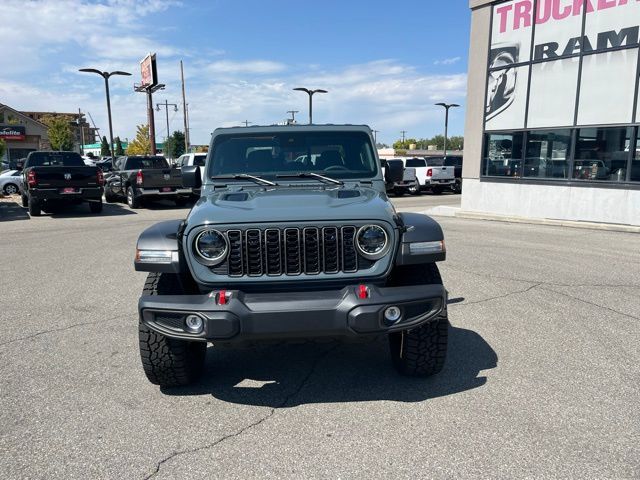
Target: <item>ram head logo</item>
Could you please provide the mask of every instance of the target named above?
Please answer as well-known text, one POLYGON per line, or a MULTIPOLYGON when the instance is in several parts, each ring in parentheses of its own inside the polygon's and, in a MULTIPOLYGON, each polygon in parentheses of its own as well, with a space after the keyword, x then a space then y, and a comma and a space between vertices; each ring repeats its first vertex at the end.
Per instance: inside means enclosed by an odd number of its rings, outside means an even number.
POLYGON ((64 179, 67 180, 71 180, 72 176, 71 173, 64 173, 64 179))

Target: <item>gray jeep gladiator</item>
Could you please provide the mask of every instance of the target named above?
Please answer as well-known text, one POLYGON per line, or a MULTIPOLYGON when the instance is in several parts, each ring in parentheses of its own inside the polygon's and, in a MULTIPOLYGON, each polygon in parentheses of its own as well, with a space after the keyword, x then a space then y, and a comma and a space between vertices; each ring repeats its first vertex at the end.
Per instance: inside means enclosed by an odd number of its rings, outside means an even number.
POLYGON ((221 128, 214 131, 202 177, 199 166, 182 167, 184 187, 201 189, 202 195, 184 220, 164 221, 143 231, 136 246, 135 269, 149 273, 139 304, 139 346, 144 371, 151 382, 165 387, 187 385, 202 374, 207 343, 224 344, 271 339, 388 335, 392 362, 401 375, 426 376, 440 372, 445 362, 448 335, 447 296, 436 262, 446 260, 443 230, 432 218, 416 213, 397 213, 385 192, 385 182, 402 181, 402 170, 388 164, 383 173, 374 145, 372 132, 368 126, 336 125, 285 126, 221 128))

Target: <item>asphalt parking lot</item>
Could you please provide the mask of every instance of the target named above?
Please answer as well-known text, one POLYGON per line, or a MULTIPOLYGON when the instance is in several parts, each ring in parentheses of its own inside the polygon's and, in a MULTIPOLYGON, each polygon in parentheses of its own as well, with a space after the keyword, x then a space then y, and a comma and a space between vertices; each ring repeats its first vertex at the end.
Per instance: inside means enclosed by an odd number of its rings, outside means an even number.
MULTIPOLYGON (((145 380, 138 355, 136 305, 146 275, 133 270, 132 262, 137 234, 156 221, 183 217, 188 209, 162 206, 133 211, 122 205, 106 205, 102 215, 90 215, 86 206, 64 213, 29 220, 20 206, 0 208, 1 333, 0 349, 0 478, 371 478, 532 478, 636 478, 640 477, 640 237, 632 234, 448 218, 440 218, 447 239, 448 259, 440 268, 450 293, 450 351, 444 371, 433 379, 419 380, 398 377, 390 364, 384 338, 367 344, 321 343, 278 344, 238 349, 208 348, 206 377, 193 387, 162 391, 145 380)), ((394 198, 402 209, 424 210, 430 206, 459 202, 459 195, 394 198)))

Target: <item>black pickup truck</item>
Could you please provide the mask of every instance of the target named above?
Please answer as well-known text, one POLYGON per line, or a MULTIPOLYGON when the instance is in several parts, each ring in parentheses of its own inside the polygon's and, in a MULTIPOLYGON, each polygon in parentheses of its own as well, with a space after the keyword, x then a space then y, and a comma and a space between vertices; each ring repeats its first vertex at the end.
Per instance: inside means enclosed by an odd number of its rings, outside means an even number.
POLYGON ((117 158, 113 170, 108 174, 105 187, 105 198, 108 203, 116 202, 121 199, 126 199, 128 205, 132 208, 139 208, 145 199, 158 198, 166 198, 174 200, 179 207, 187 203, 192 193, 192 188, 182 188, 182 175, 179 169, 171 167, 165 158, 160 156, 123 156, 117 158))
POLYGON ((42 209, 54 204, 70 204, 88 201, 91 213, 100 213, 102 209, 102 201, 104 178, 102 170, 94 166, 85 165, 80 155, 75 152, 34 151, 29 154, 22 166, 23 184, 22 203, 24 207, 28 207, 30 216, 39 216, 42 209))

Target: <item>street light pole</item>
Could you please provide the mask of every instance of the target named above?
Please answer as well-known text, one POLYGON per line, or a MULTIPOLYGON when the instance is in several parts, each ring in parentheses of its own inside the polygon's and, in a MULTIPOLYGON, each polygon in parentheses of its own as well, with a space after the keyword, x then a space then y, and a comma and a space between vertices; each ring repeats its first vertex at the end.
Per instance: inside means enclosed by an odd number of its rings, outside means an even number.
POLYGON ((119 71, 108 72, 95 69, 91 68, 83 68, 78 71, 89 73, 94 73, 102 76, 105 82, 106 99, 107 103, 108 118, 110 139, 110 150, 112 159, 115 159, 115 154, 113 136, 112 120, 110 100, 109 81, 108 81, 110 77, 116 75, 131 76, 131 74, 127 72, 119 71))
POLYGON ((292 90, 298 91, 302 91, 308 94, 309 98, 309 122, 310 126, 313 123, 312 118, 312 109, 313 107, 312 102, 312 98, 315 93, 328 93, 328 91, 323 89, 317 89, 313 90, 301 87, 297 87, 299 88, 295 88, 292 90))
POLYGON ((444 157, 446 157, 447 153, 448 126, 449 110, 451 108, 460 107, 460 105, 456 104, 450 104, 442 103, 443 102, 435 104, 437 106, 441 106, 445 108, 445 123, 444 146, 444 157))
MULTIPOLYGON (((163 106, 165 109, 166 117, 166 121, 167 135, 165 138, 165 148, 170 136, 170 129, 169 122, 168 109, 169 105, 174 107, 174 111, 177 112, 178 108, 177 104, 172 103, 170 104, 166 99, 164 103, 162 103, 156 104, 156 111, 160 111, 160 107, 163 106)), ((166 156, 168 152, 164 152, 164 148, 163 152, 165 156, 166 156)))

